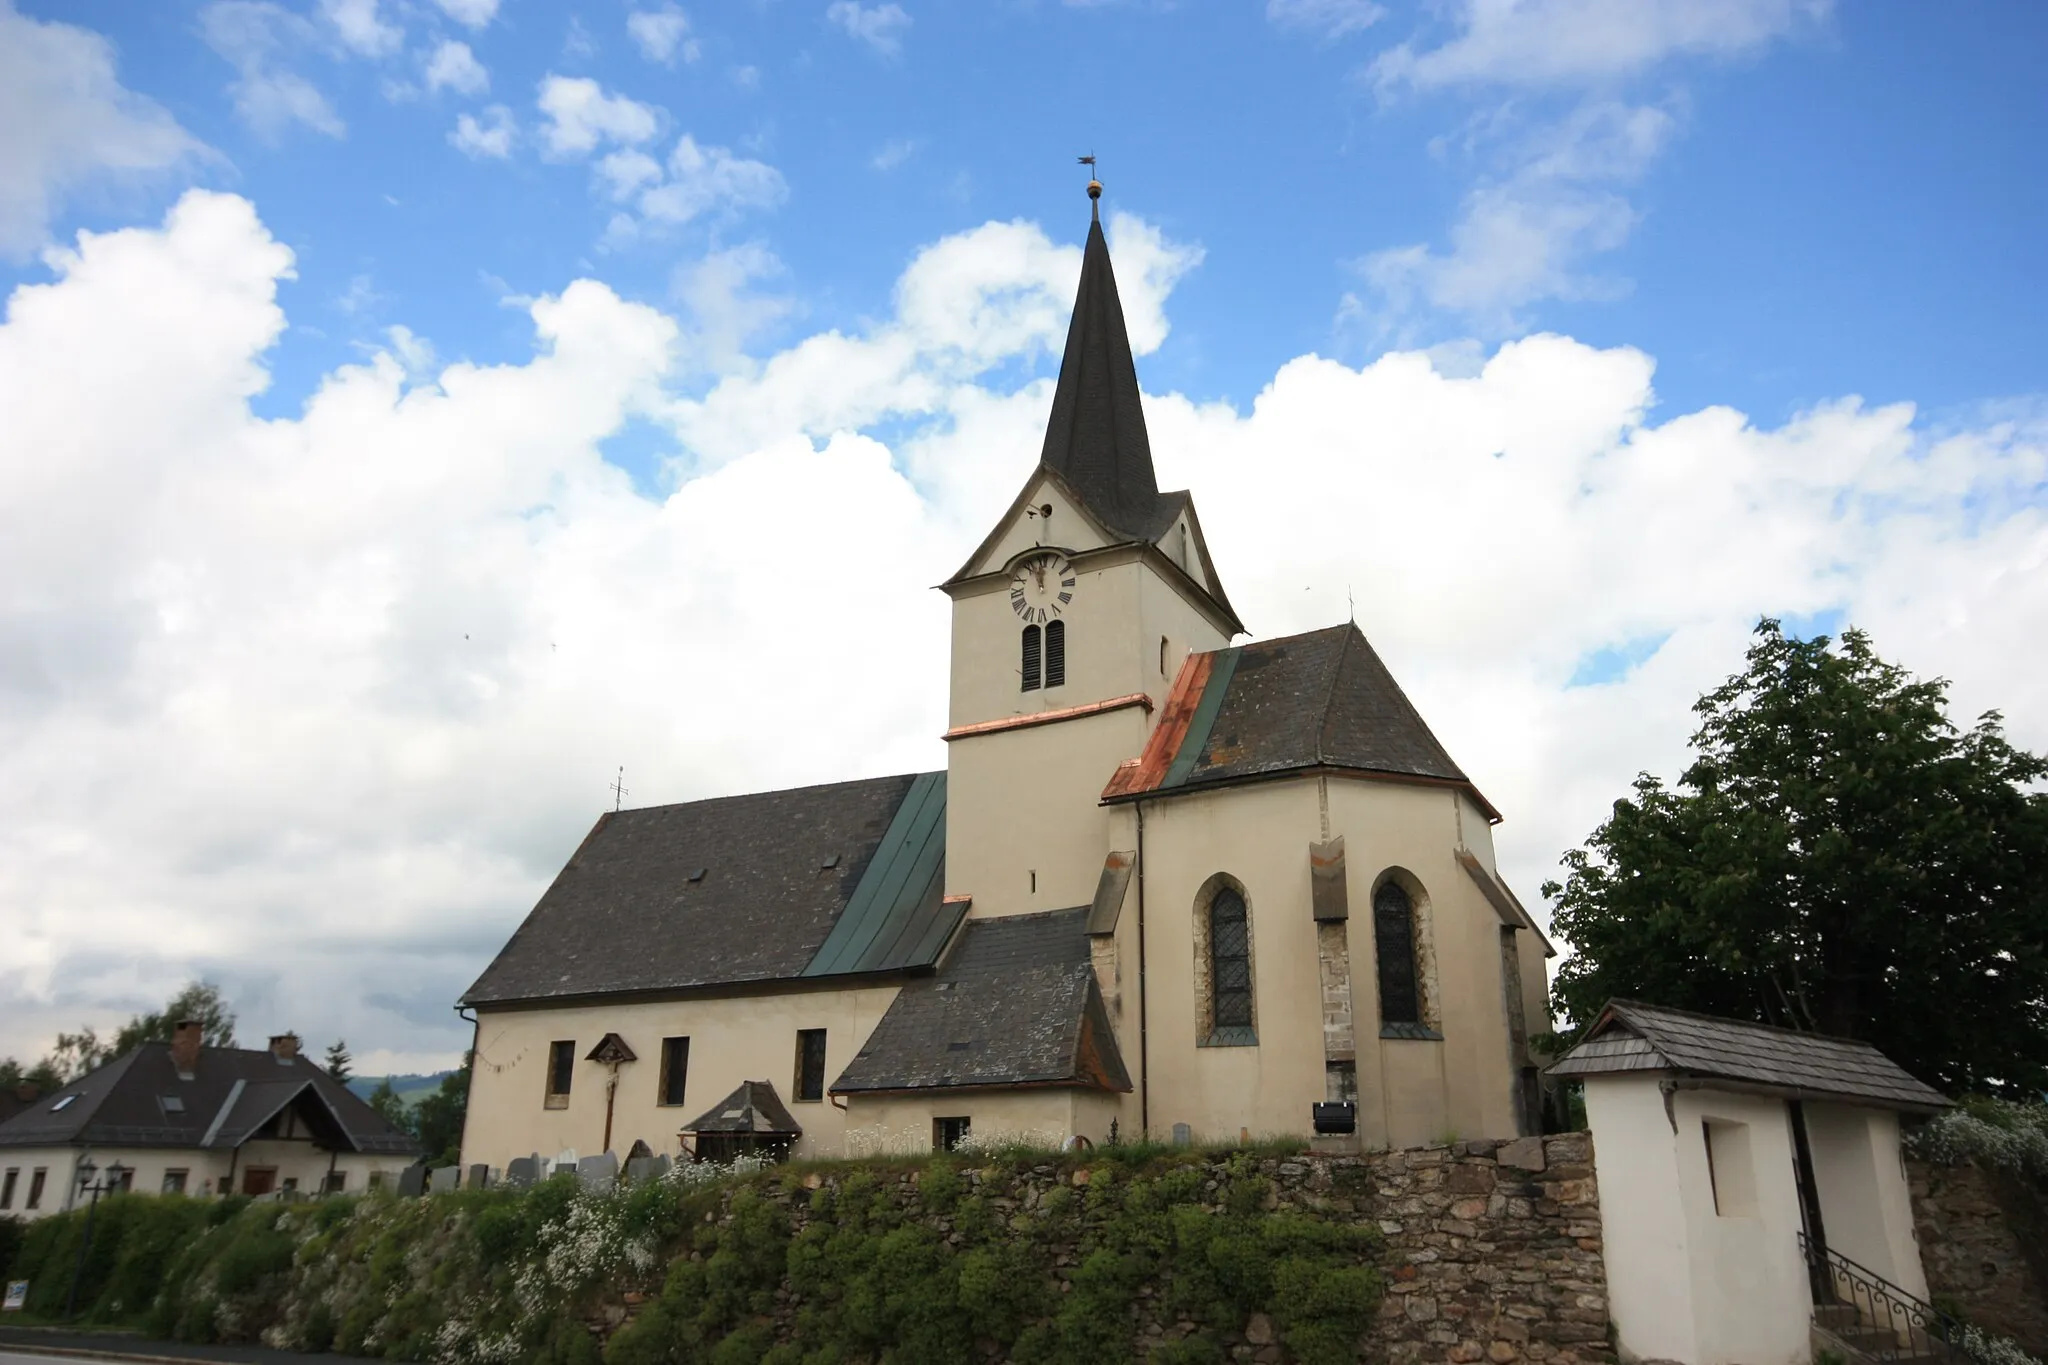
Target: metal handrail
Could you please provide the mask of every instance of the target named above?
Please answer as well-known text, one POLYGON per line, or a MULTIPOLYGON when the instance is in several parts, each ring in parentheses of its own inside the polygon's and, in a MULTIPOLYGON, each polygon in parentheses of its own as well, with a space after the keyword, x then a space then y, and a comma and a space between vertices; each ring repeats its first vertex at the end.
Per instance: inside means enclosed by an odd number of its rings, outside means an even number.
POLYGON ((1909 1357, 1947 1354, 1960 1334, 1960 1322, 1832 1248, 1817 1247, 1802 1230, 1797 1235, 1802 1254, 1814 1276, 1816 1307, 1843 1305, 1856 1310, 1860 1331, 1887 1334, 1889 1342, 1859 1347, 1880 1361, 1895 1361, 1909 1357), (1822 1285, 1830 1296, 1823 1302, 1822 1285))

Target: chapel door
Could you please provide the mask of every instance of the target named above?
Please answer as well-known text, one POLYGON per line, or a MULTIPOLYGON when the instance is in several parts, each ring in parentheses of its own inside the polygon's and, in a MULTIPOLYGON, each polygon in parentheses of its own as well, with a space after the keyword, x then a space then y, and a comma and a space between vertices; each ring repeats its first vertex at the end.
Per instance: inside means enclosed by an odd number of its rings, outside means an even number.
POLYGON ((243 1180, 243 1193, 250 1196, 268 1194, 275 1188, 277 1173, 276 1168, 250 1167, 245 1169, 243 1180))

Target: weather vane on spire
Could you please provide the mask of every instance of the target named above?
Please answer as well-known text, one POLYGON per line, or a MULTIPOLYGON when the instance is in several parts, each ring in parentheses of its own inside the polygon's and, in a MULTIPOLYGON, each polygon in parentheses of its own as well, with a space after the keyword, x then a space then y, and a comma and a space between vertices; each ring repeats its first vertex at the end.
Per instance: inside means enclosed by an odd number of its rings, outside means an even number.
POLYGON ((1095 205, 1101 195, 1103 187, 1096 173, 1097 157, 1092 153, 1079 157, 1077 162, 1090 168, 1091 179, 1087 187, 1087 192, 1091 200, 1091 212, 1096 212, 1095 205))

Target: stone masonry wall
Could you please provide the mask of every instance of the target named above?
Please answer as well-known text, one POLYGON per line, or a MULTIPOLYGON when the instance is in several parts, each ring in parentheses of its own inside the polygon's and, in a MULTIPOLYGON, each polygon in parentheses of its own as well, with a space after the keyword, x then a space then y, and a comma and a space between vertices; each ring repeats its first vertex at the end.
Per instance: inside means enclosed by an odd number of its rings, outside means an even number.
POLYGON ((1971 1164, 1940 1166, 1910 1160, 1908 1167, 1917 1236, 1931 1296, 1939 1307, 1953 1303, 1975 1325, 1997 1335, 2009 1337, 2035 1357, 2048 1356, 2048 1219, 2041 1194, 2018 1189, 1971 1164))
POLYGON ((1373 1182, 1373 1211, 1387 1240, 1382 1264, 1389 1282, 1379 1335, 1389 1362, 1549 1361, 1562 1365, 1611 1360, 1605 1276, 1590 1135, 1575 1134, 1504 1142, 1483 1141, 1373 1154, 1363 1158, 1373 1182))
MULTIPOLYGON (((1256 1173, 1272 1182, 1267 1208, 1290 1208, 1328 1219, 1375 1222, 1383 1238, 1377 1262, 1388 1288, 1376 1324, 1359 1343, 1359 1359, 1391 1365, 1419 1362, 1541 1362, 1545 1365, 1611 1365, 1605 1281, 1590 1135, 1574 1134, 1509 1141, 1477 1141, 1361 1155, 1310 1154, 1260 1157, 1256 1173)), ((1073 1154, 1023 1169, 965 1168, 960 1174, 971 1193, 986 1198, 1008 1218, 1030 1219, 1061 1186, 1085 1187, 1093 1175, 1086 1154, 1073 1154)), ((1138 1360, 1196 1329, 1144 1289, 1133 1325, 1138 1360)), ((1265 1314, 1255 1314, 1242 1331, 1222 1334, 1219 1344, 1232 1361, 1286 1365, 1291 1359, 1265 1314)), ((798 1189, 770 1183, 761 1187, 799 1229, 807 1222, 811 1191, 835 1187, 860 1167, 809 1173, 798 1189)), ((944 1234, 952 1232, 947 1216, 922 1210, 919 1171, 885 1173, 880 1196, 944 1234)), ((636 1315, 645 1296, 631 1292, 590 1325, 602 1338, 636 1315)), ((1218 1199, 1232 1156, 1222 1152, 1205 1158, 1208 1196, 1218 1199)), ((795 1303, 787 1290, 777 1296, 776 1336, 792 1340, 795 1303)), ((1071 1277, 1080 1248, 1054 1248, 1059 1279, 1071 1277)))

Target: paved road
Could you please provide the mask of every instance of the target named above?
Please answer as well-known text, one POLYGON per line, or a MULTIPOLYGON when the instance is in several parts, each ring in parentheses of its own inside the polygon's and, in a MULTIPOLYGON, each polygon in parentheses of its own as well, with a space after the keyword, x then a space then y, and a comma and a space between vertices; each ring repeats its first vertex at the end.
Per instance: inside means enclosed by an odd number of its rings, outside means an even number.
POLYGON ((171 1365, 371 1365, 348 1358, 331 1355, 311 1356, 254 1346, 205 1346, 148 1340, 130 1336, 0 1328, 0 1365, 75 1365, 82 1360, 145 1362, 167 1362, 171 1365))

